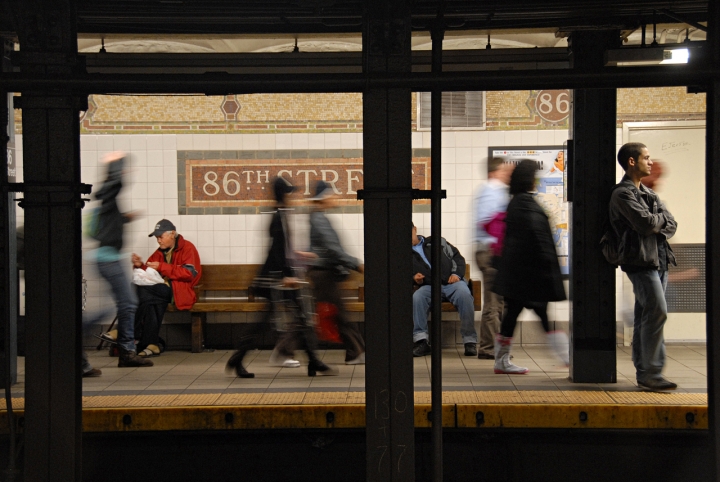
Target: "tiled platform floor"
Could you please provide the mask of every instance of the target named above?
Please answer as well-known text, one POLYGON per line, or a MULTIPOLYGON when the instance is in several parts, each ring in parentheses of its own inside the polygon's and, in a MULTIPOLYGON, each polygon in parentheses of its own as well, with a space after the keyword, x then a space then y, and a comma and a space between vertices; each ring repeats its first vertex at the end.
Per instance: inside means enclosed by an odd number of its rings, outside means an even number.
MULTIPOLYGON (((267 362, 270 354, 268 350, 250 352, 244 362, 257 376, 253 379, 240 379, 224 372, 225 364, 232 351, 222 350, 195 354, 182 351, 169 351, 153 359, 155 366, 150 368, 117 368, 117 358, 109 358, 107 350, 89 351, 91 363, 103 372, 101 377, 83 379, 84 406, 118 406, 111 402, 113 396, 122 396, 119 400, 141 402, 140 396, 153 395, 153 404, 215 404, 224 400, 244 404, 283 403, 318 403, 313 399, 320 397, 331 403, 363 403, 365 383, 365 365, 348 366, 343 364, 344 354, 343 350, 326 350, 319 352, 323 360, 338 367, 341 373, 334 377, 308 377, 305 356, 298 352, 298 359, 304 364, 299 368, 270 367, 267 362)), ((629 392, 638 392, 629 347, 617 346, 617 383, 597 384, 573 383, 568 378, 568 369, 559 363, 548 346, 525 346, 513 348, 514 362, 531 370, 527 375, 495 375, 492 370, 493 361, 462 356, 462 348, 443 350, 443 382, 445 397, 450 402, 459 397, 472 403, 539 403, 538 397, 547 403, 578 402, 592 394, 578 391, 595 391, 587 403, 638 403, 629 392)), ((677 394, 696 394, 688 397, 676 397, 680 403, 706 403, 706 348, 701 345, 668 345, 665 376, 679 384, 677 394)), ((414 358, 415 398, 417 403, 430 403, 430 357, 414 358)), ((24 359, 20 358, 18 382, 13 388, 13 397, 23 398, 24 394, 24 359)))

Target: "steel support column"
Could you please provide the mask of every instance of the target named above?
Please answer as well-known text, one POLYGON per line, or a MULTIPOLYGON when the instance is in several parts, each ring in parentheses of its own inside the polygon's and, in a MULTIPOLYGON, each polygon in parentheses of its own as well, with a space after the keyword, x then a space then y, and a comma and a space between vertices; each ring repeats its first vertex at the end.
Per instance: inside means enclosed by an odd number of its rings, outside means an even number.
MULTIPOLYGON (((706 120, 706 316, 707 338, 707 381, 710 440, 711 465, 712 480, 720 481, 720 356, 718 351, 720 344, 720 249, 720 132, 720 77, 710 79, 706 96, 707 109, 706 120)), ((711 50, 710 54, 711 62, 716 66, 720 61, 720 4, 710 1, 709 12, 709 37, 711 50)))
MULTIPOLYGON (((21 204, 25 215, 27 353, 25 369, 25 482, 54 480, 80 481, 82 473, 81 446, 81 374, 80 361, 81 339, 81 210, 79 111, 87 108, 87 97, 77 97, 61 89, 23 91, 20 104, 23 117, 23 148, 24 198, 21 204)), ((70 2, 52 0, 19 0, 12 2, 21 47, 20 67, 22 72, 48 76, 67 75, 78 70, 75 19, 70 2)))
MULTIPOLYGON (((431 245, 431 266, 437 267, 432 271, 431 289, 432 315, 431 335, 432 345, 431 373, 432 433, 433 461, 433 482, 439 482, 443 481, 443 443, 442 408, 442 285, 440 265, 442 252, 440 243, 442 220, 442 194, 441 190, 442 174, 442 90, 434 89, 431 93, 431 238, 437 241, 431 245)), ((432 43, 432 72, 437 73, 442 72, 442 49, 444 32, 440 27, 431 31, 432 43)))
MULTIPOLYGON (((415 473, 413 360, 412 355, 411 229, 411 91, 407 89, 368 88, 364 92, 363 105, 364 185, 364 233, 366 278, 373 281, 365 285, 366 312, 365 327, 367 352, 366 381, 367 481, 415 481, 415 473)), ((364 70, 366 74, 391 72, 410 73, 411 63, 410 35, 411 25, 407 1, 367 0, 363 29, 364 70)))
MULTIPOLYGON (((18 305, 18 284, 16 230, 16 209, 13 200, 15 194, 9 191, 8 182, 15 182, 15 143, 12 101, 12 93, 0 91, 0 110, 2 117, 0 124, 0 165, 5 167, 0 174, 1 197, 0 208, 0 256, 1 262, 0 271, 0 343, 2 356, 0 356, 0 387, 9 387, 17 382, 17 327, 18 305)), ((9 57, 13 45, 11 41, 3 39, 2 71, 12 71, 9 57)))
MULTIPOLYGON (((617 97, 615 89, 582 89, 574 91, 572 135, 574 148, 572 159, 572 190, 570 244, 570 330, 571 334, 570 377, 574 382, 593 383, 616 383, 615 270, 604 259, 598 246, 603 223, 606 216, 611 188, 615 181, 616 107, 617 97)), ((614 47, 620 40, 619 32, 574 32, 571 39, 574 67, 586 71, 599 70, 603 67, 605 49, 614 47)))

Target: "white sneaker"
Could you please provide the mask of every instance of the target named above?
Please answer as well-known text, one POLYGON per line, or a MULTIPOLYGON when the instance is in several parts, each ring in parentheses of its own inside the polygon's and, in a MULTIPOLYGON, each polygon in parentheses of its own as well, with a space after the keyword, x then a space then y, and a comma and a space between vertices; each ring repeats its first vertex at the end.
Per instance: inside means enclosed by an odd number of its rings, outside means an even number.
POLYGON ((291 358, 287 358, 282 364, 283 369, 284 368, 295 368, 300 367, 300 362, 296 360, 291 358))
POLYGON ((365 364, 365 352, 364 352, 354 359, 345 362, 346 365, 356 365, 365 364))
POLYGON ((280 367, 287 368, 296 368, 300 366, 300 362, 289 357, 281 356, 276 348, 274 349, 270 356, 269 363, 270 366, 280 367))
POLYGON ((506 353, 499 358, 495 360, 494 369, 494 374, 524 374, 528 373, 529 369, 525 367, 521 367, 514 364, 510 362, 510 357, 509 353, 506 353))

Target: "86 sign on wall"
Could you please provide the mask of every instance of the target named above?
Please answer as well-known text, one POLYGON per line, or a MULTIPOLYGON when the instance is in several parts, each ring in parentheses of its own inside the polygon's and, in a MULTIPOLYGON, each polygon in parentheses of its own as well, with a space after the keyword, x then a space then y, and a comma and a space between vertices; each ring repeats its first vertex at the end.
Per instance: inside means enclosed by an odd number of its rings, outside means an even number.
POLYGON ((557 123, 563 121, 569 116, 570 108, 570 91, 566 89, 564 90, 544 90, 538 91, 535 101, 535 107, 536 111, 541 118, 549 122, 557 123))

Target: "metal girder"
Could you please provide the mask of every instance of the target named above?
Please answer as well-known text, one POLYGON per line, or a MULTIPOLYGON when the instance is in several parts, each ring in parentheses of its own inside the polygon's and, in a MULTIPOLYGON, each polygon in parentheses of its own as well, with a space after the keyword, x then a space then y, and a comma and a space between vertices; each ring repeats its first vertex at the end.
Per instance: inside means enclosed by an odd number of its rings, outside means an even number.
POLYGON ((155 94, 160 93, 202 93, 208 95, 267 93, 302 93, 361 92, 371 88, 408 89, 415 92, 436 90, 449 91, 515 90, 540 89, 615 88, 679 86, 705 86, 712 78, 720 78, 720 66, 706 64, 702 66, 684 65, 670 65, 659 67, 629 68, 607 68, 594 72, 573 69, 555 70, 482 72, 405 73, 379 72, 359 74, 252 75, 222 74, 167 74, 145 75, 119 74, 39 75, 16 73, 4 73, 0 75, 0 89, 17 92, 37 90, 92 94, 113 93, 155 94))

